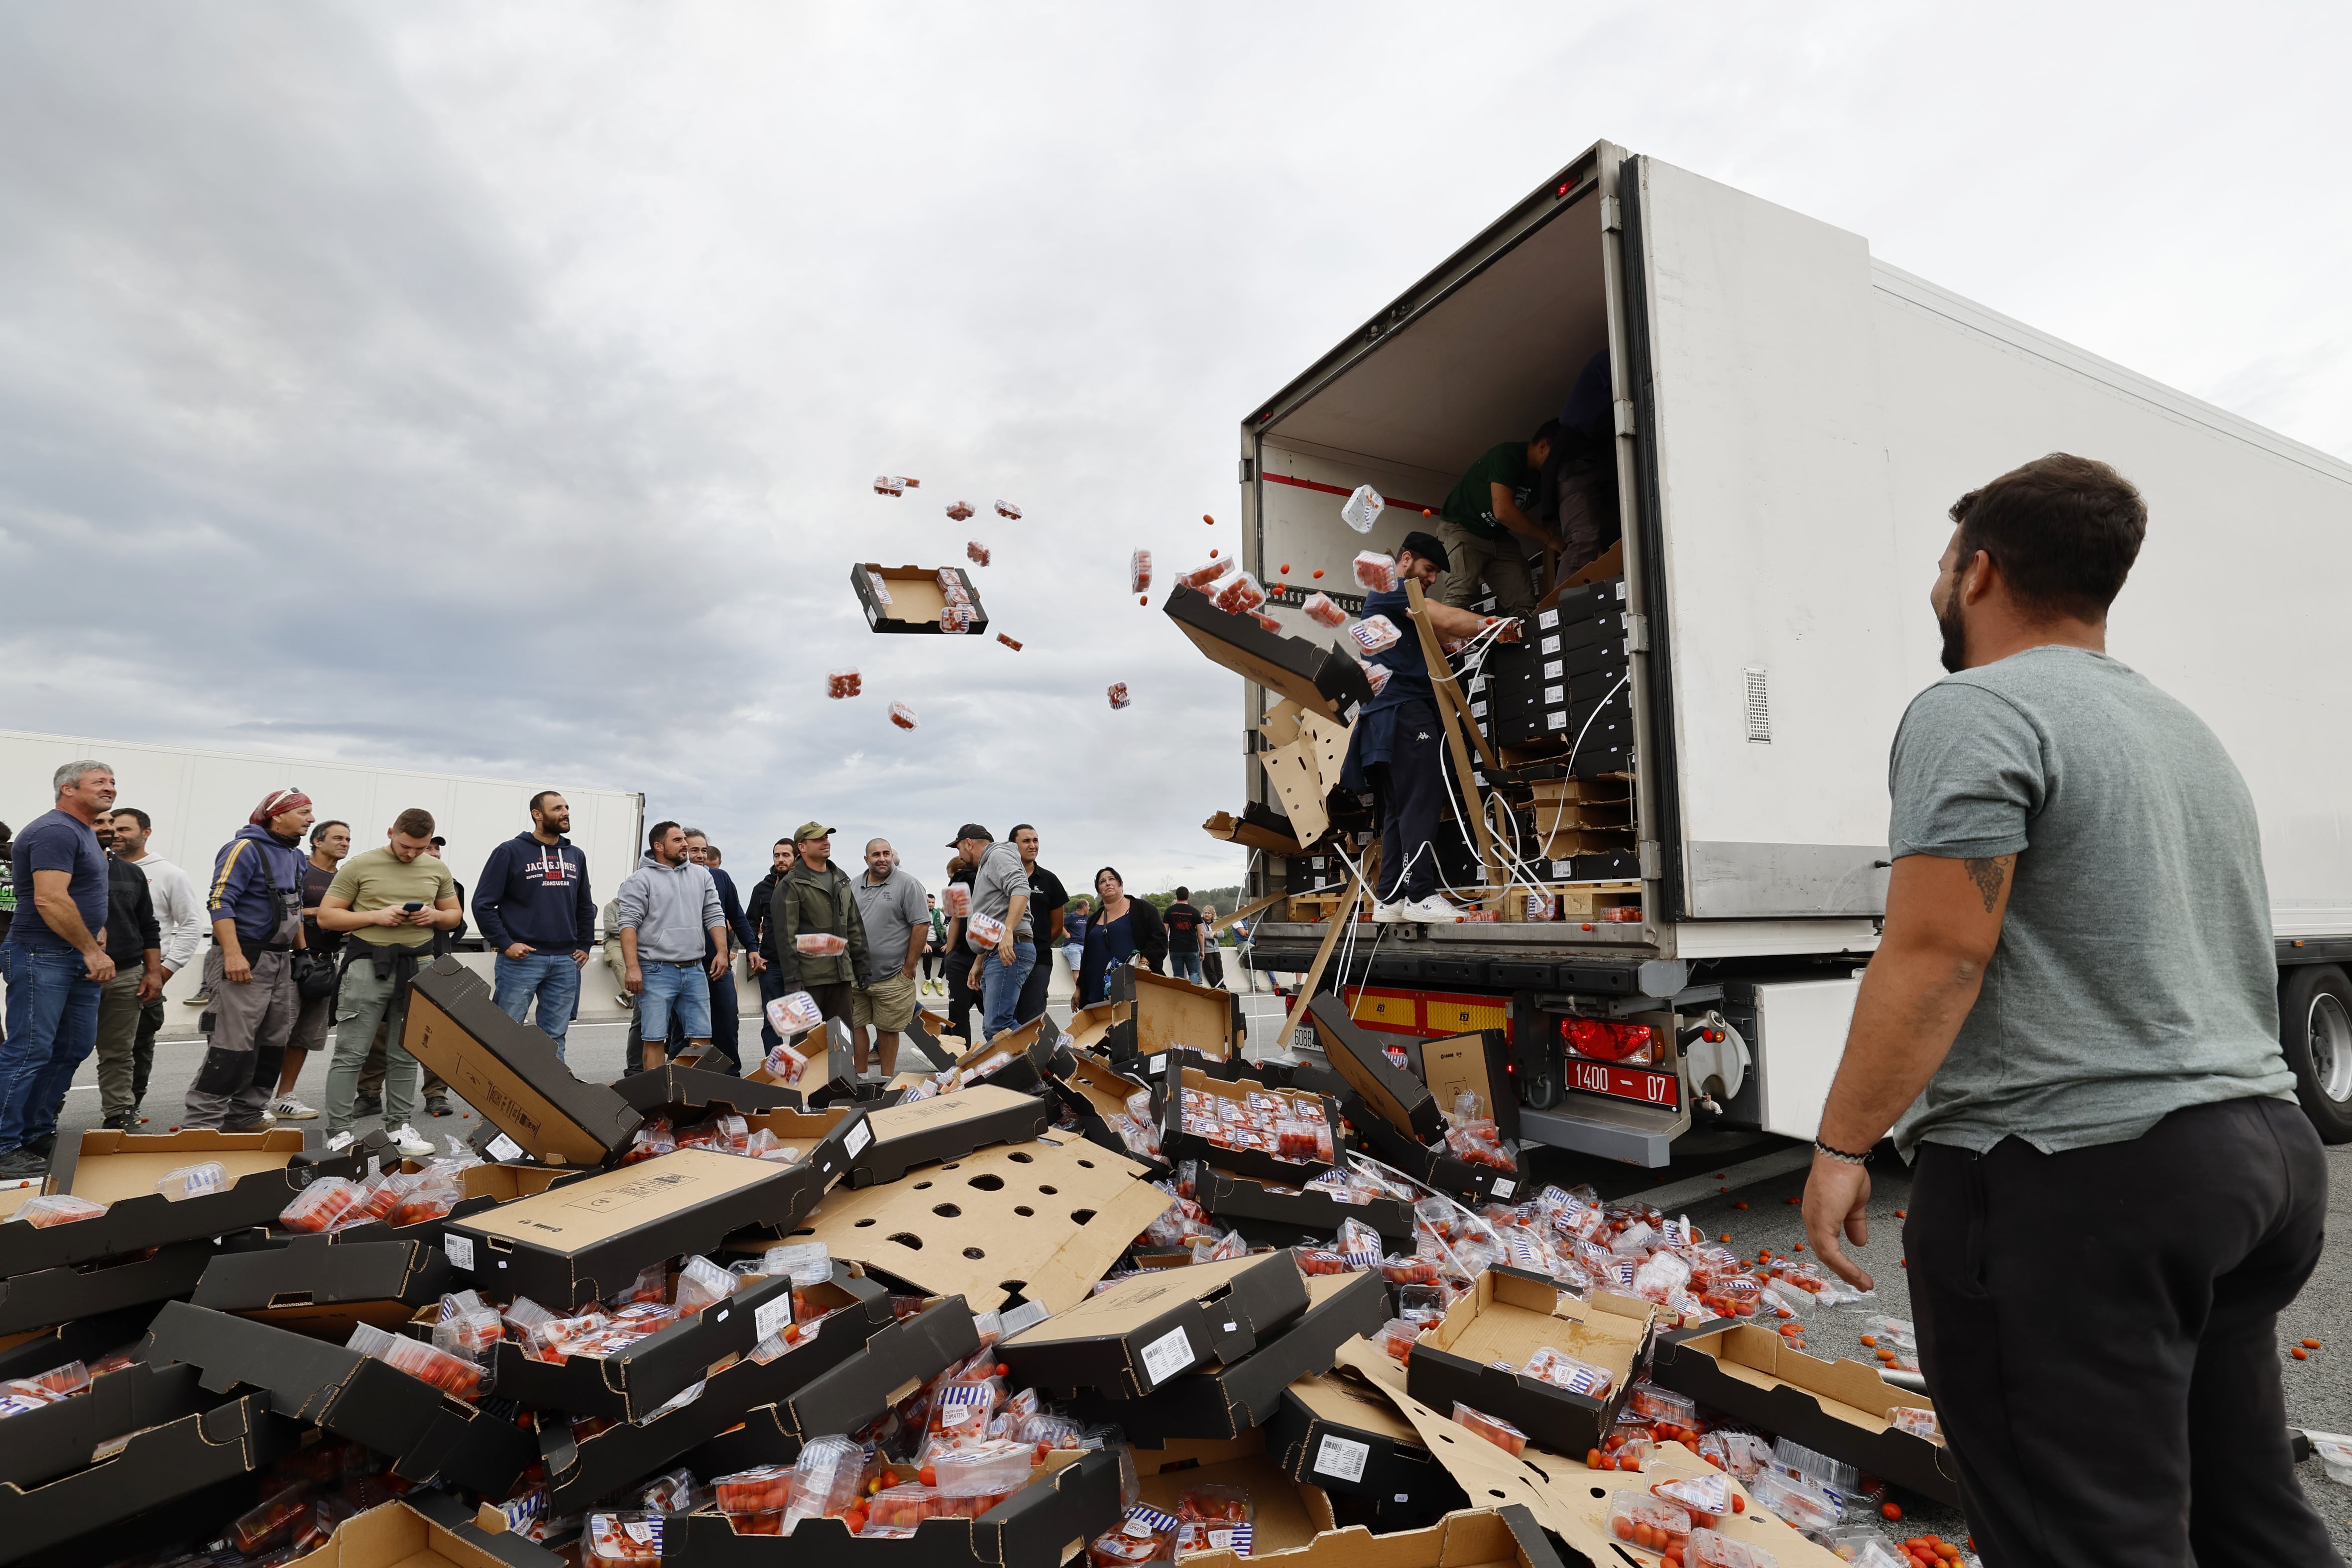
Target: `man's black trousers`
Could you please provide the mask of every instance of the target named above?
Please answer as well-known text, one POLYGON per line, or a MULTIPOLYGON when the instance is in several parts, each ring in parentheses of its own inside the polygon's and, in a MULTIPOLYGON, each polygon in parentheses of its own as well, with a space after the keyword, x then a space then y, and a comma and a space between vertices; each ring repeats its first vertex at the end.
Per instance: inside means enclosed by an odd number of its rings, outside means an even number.
POLYGON ((1373 788, 1376 818, 1380 824, 1381 861, 1378 880, 1379 901, 1415 900, 1433 894, 1440 877, 1433 837, 1438 830, 1441 806, 1446 797, 1441 771, 1442 728, 1430 704, 1414 699, 1395 710, 1390 760, 1367 766, 1364 770, 1373 788))
POLYGON ((2293 1475, 2277 1344, 2277 1318, 2311 1274, 2321 1254, 2327 1191, 2325 1158, 2314 1130, 2294 1102, 2252 1097, 2175 1112, 2138 1139, 2045 1155, 2013 1136, 1984 1155, 1931 1143, 1919 1146, 1904 1241, 1923 1368, 1958 1471, 1967 1515, 1987 1566, 2337 1563, 2326 1531, 2293 1475))

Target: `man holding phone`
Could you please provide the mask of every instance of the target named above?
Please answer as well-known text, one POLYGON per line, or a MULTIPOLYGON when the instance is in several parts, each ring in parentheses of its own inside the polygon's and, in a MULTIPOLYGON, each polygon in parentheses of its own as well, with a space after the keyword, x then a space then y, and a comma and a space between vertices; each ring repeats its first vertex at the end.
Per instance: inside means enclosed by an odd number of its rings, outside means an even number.
POLYGON ((410 1124, 417 1084, 417 1064, 402 1045, 405 999, 420 959, 434 956, 464 918, 452 874, 439 858, 428 852, 436 825, 430 812, 412 808, 400 813, 390 829, 387 845, 352 857, 340 867, 318 909, 317 921, 324 930, 347 934, 338 996, 334 1051, 327 1084, 328 1137, 348 1131, 354 1118, 359 1082, 379 1022, 385 1026, 387 1059, 383 1093, 383 1124, 404 1154, 420 1156, 434 1151, 410 1124))

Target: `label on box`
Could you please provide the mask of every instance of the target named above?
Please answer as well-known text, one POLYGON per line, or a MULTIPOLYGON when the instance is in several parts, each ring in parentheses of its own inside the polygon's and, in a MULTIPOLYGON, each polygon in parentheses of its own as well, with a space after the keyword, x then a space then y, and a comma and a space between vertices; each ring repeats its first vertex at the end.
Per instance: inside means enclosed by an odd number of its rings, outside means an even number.
POLYGON ((872 1141, 873 1136, 869 1123, 861 1119, 846 1137, 845 1145, 847 1154, 853 1157, 864 1150, 872 1141))
POLYGON ((1148 1071, 1155 1077, 1164 1072, 1166 1062, 1166 1053, 1162 1052, 1150 1059, 1148 1071))
POLYGON ((1546 687, 1543 701, 1546 705, 1563 702, 1565 697, 1565 687, 1559 685, 1546 687))
POLYGON ((1564 677, 1564 662, 1559 660, 1551 660, 1546 662, 1543 667, 1543 678, 1547 680, 1557 680, 1564 677))
POLYGON ((488 1151, 493 1160, 502 1162, 521 1159, 525 1154, 524 1148, 508 1135, 500 1132, 488 1145, 488 1151))
POLYGON ((1499 1178, 1493 1182, 1491 1188, 1492 1196, 1497 1198, 1509 1198, 1516 1190, 1516 1181, 1509 1178, 1499 1178))
POLYGON ((1548 655, 1560 652, 1560 639, 1557 634, 1541 638, 1540 653, 1548 655))
POLYGON ((1567 728, 1567 713, 1563 710, 1553 710, 1547 715, 1547 729, 1563 731, 1567 728))
POLYGON ((778 1336, 793 1321, 792 1291, 787 1291, 771 1301, 763 1303, 755 1310, 755 1340, 763 1341, 778 1336))
POLYGON ((1367 1443, 1326 1434, 1319 1446, 1313 1467, 1314 1472, 1350 1482, 1360 1482, 1368 1462, 1370 1448, 1367 1443))
POLYGON ((1549 630, 1559 625, 1559 616, 1557 608, 1544 610, 1538 612, 1538 622, 1539 629, 1549 630))
POLYGON ((453 1267, 470 1271, 475 1268, 475 1249, 473 1238, 445 1232, 444 1241, 445 1252, 453 1267))
POLYGON ((1000 1319, 1003 1334, 1008 1338, 1043 1321, 1050 1315, 1050 1310, 1042 1301, 1028 1301, 1018 1307, 1001 1312, 1000 1319))
POLYGON ((1154 1387, 1189 1368, 1195 1363, 1195 1354, 1183 1327, 1181 1325, 1143 1347, 1141 1356, 1145 1372, 1154 1387))

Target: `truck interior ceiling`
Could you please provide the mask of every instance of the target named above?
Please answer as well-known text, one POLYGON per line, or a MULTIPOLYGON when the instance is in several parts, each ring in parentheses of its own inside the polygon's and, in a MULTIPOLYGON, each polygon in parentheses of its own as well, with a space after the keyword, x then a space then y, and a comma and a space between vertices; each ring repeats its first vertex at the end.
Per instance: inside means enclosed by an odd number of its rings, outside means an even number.
MULTIPOLYGON (((1589 180, 1550 215, 1346 368, 1265 429, 1267 444, 1339 459, 1356 455, 1380 465, 1442 476, 1447 488, 1479 456, 1500 441, 1525 438, 1559 412, 1586 361, 1607 345, 1600 197, 1589 180)), ((1433 506, 1444 500, 1441 492, 1410 497, 1433 506)))

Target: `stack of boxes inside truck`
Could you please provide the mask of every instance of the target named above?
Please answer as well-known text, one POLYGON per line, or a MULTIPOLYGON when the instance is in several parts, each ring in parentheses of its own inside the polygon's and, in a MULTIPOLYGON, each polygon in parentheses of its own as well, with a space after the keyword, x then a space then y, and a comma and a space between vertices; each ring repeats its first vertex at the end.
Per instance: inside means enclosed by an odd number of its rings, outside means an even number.
POLYGON ((1927 1401, 1858 1367, 1811 1363, 1769 1327, 1833 1289, 1811 1270, 1747 1265, 1660 1212, 1524 1183, 1498 1034, 1476 1032, 1398 1054, 1336 1016, 1321 1019, 1335 1071, 1250 1061, 1234 995, 1123 968, 1109 1001, 976 1044, 912 1030, 930 1070, 860 1086, 832 1024, 745 1079, 676 1064, 608 1086, 574 1080, 540 1032, 509 1021, 470 972, 444 959, 417 978, 404 1042, 483 1113, 478 1145, 410 1161, 378 1136, 320 1156, 289 1134, 86 1134, 40 1181, 0 1198, 0 1563, 388 1567, 825 1561, 934 1564, 1358 1563, 1372 1545, 1395 1568, 1595 1562, 1801 1564, 1873 1557, 1854 1519, 1895 1485, 1948 1495, 1927 1401))

